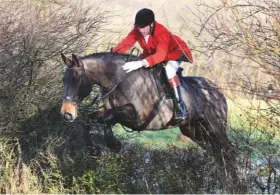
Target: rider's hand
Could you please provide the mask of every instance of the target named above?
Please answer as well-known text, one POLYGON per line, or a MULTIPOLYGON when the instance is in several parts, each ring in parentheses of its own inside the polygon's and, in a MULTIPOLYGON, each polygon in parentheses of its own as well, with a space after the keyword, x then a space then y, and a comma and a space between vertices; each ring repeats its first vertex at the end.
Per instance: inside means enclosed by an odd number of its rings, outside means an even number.
POLYGON ((143 59, 142 61, 133 61, 125 63, 126 64, 122 66, 123 70, 127 71, 125 72, 127 73, 132 72, 130 71, 136 70, 144 66, 144 67, 148 68, 149 66, 149 62, 148 64, 147 60, 143 59))
POLYGON ((136 70, 142 67, 143 66, 143 62, 141 61, 133 61, 125 63, 122 67, 125 72, 126 70, 126 73, 128 73, 134 70, 136 70))

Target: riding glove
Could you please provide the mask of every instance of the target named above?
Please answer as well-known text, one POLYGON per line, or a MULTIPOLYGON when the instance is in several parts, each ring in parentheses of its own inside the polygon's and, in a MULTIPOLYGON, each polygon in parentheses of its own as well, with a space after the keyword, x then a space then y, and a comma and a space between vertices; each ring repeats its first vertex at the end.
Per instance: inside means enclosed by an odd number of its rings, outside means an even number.
POLYGON ((136 70, 142 67, 143 66, 143 62, 141 61, 133 61, 125 63, 122 67, 125 72, 126 70, 126 73, 128 73, 134 70, 136 70))

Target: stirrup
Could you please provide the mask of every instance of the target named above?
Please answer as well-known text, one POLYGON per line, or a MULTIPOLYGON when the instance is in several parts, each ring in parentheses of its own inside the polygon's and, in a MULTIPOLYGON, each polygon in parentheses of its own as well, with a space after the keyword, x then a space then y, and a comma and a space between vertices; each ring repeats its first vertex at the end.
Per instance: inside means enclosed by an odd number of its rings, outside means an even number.
POLYGON ((186 107, 184 103, 182 102, 178 102, 176 106, 176 108, 174 112, 174 120, 179 121, 184 120, 188 118, 188 115, 186 107))

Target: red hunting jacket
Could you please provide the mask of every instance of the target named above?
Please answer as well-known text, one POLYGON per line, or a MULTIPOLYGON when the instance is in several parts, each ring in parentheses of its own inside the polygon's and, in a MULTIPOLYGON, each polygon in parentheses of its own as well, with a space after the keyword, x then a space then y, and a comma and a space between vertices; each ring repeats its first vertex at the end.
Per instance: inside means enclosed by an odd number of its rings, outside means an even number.
POLYGON ((172 34, 162 25, 160 23, 154 22, 155 26, 154 31, 150 36, 148 40, 148 45, 145 41, 144 37, 140 33, 136 27, 130 32, 126 38, 121 41, 121 43, 116 46, 113 50, 113 52, 121 53, 125 52, 132 47, 135 43, 137 41, 143 49, 143 56, 148 62, 151 67, 163 61, 173 60, 177 60, 185 54, 187 55, 191 63, 193 62, 192 54, 187 45, 184 41, 177 36, 172 34))

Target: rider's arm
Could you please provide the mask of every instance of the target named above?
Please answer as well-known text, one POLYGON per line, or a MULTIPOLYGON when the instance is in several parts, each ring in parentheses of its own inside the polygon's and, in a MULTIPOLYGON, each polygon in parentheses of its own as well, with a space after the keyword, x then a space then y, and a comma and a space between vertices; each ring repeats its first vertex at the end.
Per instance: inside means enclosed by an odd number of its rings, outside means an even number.
POLYGON ((150 67, 151 67, 165 60, 165 58, 168 52, 168 48, 170 40, 170 38, 171 34, 167 31, 162 31, 157 38, 158 43, 156 47, 156 53, 152 55, 151 55, 144 59, 148 62, 148 63, 150 67))
POLYGON ((137 30, 135 27, 127 36, 127 37, 122 40, 112 51, 112 52, 123 53, 130 49, 135 43, 137 40, 137 30))

